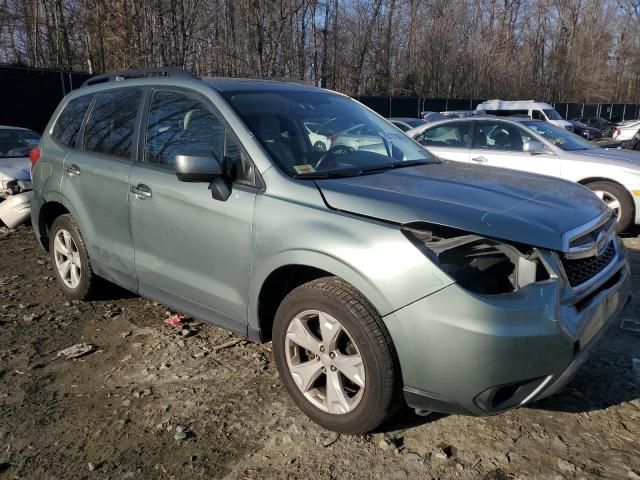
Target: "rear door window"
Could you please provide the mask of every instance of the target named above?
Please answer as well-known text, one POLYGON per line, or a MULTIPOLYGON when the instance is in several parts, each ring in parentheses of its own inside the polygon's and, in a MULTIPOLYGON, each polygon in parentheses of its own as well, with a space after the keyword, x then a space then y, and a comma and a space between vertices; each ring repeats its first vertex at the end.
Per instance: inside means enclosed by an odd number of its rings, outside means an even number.
POLYGON ((99 95, 86 126, 84 137, 84 146, 85 150, 129 159, 131 156, 136 120, 142 96, 142 91, 137 89, 124 89, 104 92, 99 95))
POLYGON ((74 148, 81 128, 82 123, 93 98, 93 95, 85 95, 69 101, 57 119, 52 131, 52 137, 59 143, 67 147, 74 148))
POLYGON ((496 150, 507 151, 522 152, 524 144, 531 140, 531 136, 516 126, 511 124, 499 122, 479 122, 478 129, 474 138, 474 143, 473 148, 478 149, 496 150))
POLYGON ((454 123, 438 126, 427 130, 422 134, 416 138, 418 142, 427 147, 444 147, 465 148, 468 142, 470 129, 473 122, 461 122, 459 123, 454 123))

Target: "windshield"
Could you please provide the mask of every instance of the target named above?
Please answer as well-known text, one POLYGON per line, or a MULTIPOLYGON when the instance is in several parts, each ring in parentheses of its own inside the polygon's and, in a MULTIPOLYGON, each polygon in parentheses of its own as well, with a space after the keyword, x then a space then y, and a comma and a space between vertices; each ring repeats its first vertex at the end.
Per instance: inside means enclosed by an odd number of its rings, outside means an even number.
POLYGON ((545 109, 543 111, 549 120, 563 120, 563 119, 558 112, 553 109, 545 109))
POLYGON ((28 156, 31 149, 38 144, 40 137, 34 132, 29 131, 2 129, 0 132, 0 158, 9 158, 24 157, 28 156))
POLYGON ((599 148, 593 144, 579 136, 559 127, 545 122, 535 121, 523 121, 521 123, 540 135, 554 145, 566 151, 587 150, 599 148))
POLYGON ((228 92, 223 95, 261 143, 279 167, 291 176, 302 178, 307 177, 350 176, 364 174, 369 170, 376 170, 436 161, 430 154, 385 120, 350 98, 324 91, 315 92, 287 90, 277 91, 276 90, 228 92))

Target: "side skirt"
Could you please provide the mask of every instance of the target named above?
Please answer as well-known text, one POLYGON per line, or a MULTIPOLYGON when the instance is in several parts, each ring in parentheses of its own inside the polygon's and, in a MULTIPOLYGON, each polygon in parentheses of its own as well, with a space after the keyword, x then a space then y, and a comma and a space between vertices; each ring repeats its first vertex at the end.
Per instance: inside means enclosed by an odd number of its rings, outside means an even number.
POLYGON ((138 280, 134 277, 120 272, 95 261, 91 261, 92 268, 95 273, 106 280, 139 295, 156 301, 193 317, 210 323, 248 338, 253 341, 260 342, 260 331, 250 327, 247 323, 238 321, 213 310, 138 280))

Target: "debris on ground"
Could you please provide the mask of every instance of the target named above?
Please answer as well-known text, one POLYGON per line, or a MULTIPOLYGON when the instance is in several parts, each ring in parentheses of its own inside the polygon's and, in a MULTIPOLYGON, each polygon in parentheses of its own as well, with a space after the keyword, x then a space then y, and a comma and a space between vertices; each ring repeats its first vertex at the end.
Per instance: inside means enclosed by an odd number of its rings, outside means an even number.
POLYGON ((631 319, 627 318, 623 318, 620 322, 620 328, 621 328, 628 331, 640 333, 640 320, 631 319))
POLYGON ((92 353, 96 350, 96 346, 92 344, 80 343, 65 348, 59 351, 56 358, 62 358, 67 360, 81 357, 92 353))
POLYGON ((213 351, 217 351, 232 347, 239 344, 246 344, 246 340, 242 338, 236 338, 234 339, 223 343, 214 347, 213 346, 213 351))
POLYGON ((193 436, 194 436, 189 426, 185 425, 177 425, 175 428, 174 440, 179 443, 185 441, 193 436))
POLYGON ((182 325, 187 318, 187 317, 181 314, 177 313, 167 317, 164 321, 164 323, 170 326, 177 327, 182 325))
MULTIPOLYGON (((35 240, 32 229, 23 226, 1 239, 0 283, 0 478, 35 479, 157 478, 181 480, 198 478, 253 479, 372 479, 533 480, 590 478, 640 480, 640 456, 637 451, 640 437, 640 333, 620 328, 620 319, 609 329, 570 384, 552 397, 499 415, 479 418, 457 415, 435 415, 425 418, 404 407, 378 431, 369 435, 338 435, 321 428, 302 413, 288 397, 278 375, 270 344, 256 344, 212 325, 189 320, 174 328, 160 323, 177 312, 103 283, 97 299, 85 302, 67 300, 60 289, 40 280, 52 271, 35 240), (60 348, 83 343, 97 345, 92 353, 77 360, 54 360, 60 348), (105 321, 102 314, 119 306, 123 312, 105 321), (40 314, 40 319, 25 323, 23 315, 40 314), (181 330, 192 327, 198 331, 185 339, 181 330)), ((640 238, 624 238, 633 271, 640 271, 640 238)), ((621 317, 640 320, 640 301, 635 296, 621 317)))

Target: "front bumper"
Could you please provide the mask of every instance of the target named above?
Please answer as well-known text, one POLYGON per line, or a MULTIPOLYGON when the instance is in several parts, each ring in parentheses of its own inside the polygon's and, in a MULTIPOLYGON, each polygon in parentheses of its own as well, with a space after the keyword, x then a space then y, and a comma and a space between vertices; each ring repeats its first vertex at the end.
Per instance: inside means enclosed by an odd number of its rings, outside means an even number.
POLYGON ((27 221, 31 214, 31 207, 32 191, 27 191, 7 197, 5 200, 0 202, 0 224, 4 224, 8 227, 12 229, 27 221))
POLYGON ((448 413, 487 415, 521 406, 554 393, 570 380, 595 344, 629 300, 630 274, 623 247, 619 246, 619 254, 606 270, 597 287, 578 298, 570 293, 558 277, 531 285, 510 294, 484 296, 471 293, 454 284, 386 316, 384 320, 396 347, 402 371, 406 401, 413 408, 448 413))

